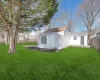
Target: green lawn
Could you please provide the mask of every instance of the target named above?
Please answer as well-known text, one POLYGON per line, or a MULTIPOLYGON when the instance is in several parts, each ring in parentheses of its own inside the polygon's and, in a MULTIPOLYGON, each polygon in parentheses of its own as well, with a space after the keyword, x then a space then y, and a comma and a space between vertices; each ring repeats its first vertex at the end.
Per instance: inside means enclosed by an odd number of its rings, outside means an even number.
POLYGON ((69 47, 59 52, 44 52, 34 51, 23 47, 23 46, 28 44, 28 43, 26 44, 18 44, 17 46, 17 50, 16 54, 8 54, 7 51, 7 46, 3 45, 5 44, 0 44, 0 80, 100 80, 100 54, 94 49, 83 48, 79 48, 69 47))

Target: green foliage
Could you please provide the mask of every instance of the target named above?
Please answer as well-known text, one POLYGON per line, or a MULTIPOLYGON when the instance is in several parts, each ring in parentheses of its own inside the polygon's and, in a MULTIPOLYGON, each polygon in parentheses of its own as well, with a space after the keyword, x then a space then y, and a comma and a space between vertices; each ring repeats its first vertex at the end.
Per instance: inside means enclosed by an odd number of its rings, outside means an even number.
POLYGON ((21 17, 20 21, 21 23, 20 25, 24 27, 30 26, 34 26, 40 23, 48 24, 52 17, 55 13, 57 10, 57 8, 58 4, 56 0, 4 0, 6 1, 1 1, 2 9, 3 9, 2 12, 2 16, 6 23, 7 22, 12 23, 16 25, 17 25, 19 21, 18 22, 18 18, 19 12, 21 17))
POLYGON ((34 45, 34 43, 26 43, 22 44, 17 44, 17 50, 16 54, 12 55, 13 54, 7 54, 7 49, 8 47, 3 44, 0 44, 0 80, 99 80, 100 78, 100 55, 95 49, 81 48, 69 47, 60 51, 61 52, 41 52, 29 49, 24 47, 26 45, 34 45))
POLYGON ((27 22, 27 24, 25 25, 30 26, 34 26, 40 23, 46 24, 50 23, 48 22, 50 21, 57 10, 58 4, 56 1, 57 0, 33 0, 29 1, 25 1, 24 3, 25 7, 23 7, 23 8, 24 13, 22 14, 28 16, 26 17, 28 19, 25 19, 27 22), (36 7, 35 5, 33 10, 32 8, 35 3, 36 7), (28 21, 26 20, 29 19, 31 20, 28 21), (36 18, 31 18, 31 17, 35 17, 36 18), (26 2, 28 2, 27 4, 26 6, 26 2))
POLYGON ((49 15, 44 16, 43 21, 45 24, 48 24, 57 10, 58 5, 59 4, 54 1, 56 0, 48 0, 51 1, 51 4, 48 4, 52 7, 49 8, 51 9, 47 11, 47 14, 49 15), (57 5, 52 5, 55 4, 57 5))

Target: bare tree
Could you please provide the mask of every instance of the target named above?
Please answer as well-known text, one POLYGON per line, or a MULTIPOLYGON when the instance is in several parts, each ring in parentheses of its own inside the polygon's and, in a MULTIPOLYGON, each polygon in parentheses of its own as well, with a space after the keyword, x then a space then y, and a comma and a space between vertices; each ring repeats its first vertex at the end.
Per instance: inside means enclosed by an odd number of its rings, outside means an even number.
POLYGON ((75 27, 74 28, 73 20, 71 19, 69 20, 67 20, 67 28, 69 32, 70 32, 74 31, 75 27))
POLYGON ((98 27, 99 27, 100 23, 100 0, 85 0, 81 3, 83 4, 80 4, 78 12, 78 16, 82 19, 81 20, 83 27, 85 27, 87 29, 88 35, 88 44, 90 44, 90 42, 91 38, 90 40, 91 34, 92 36, 98 27))
POLYGON ((65 18, 67 27, 67 31, 69 32, 73 32, 75 30, 74 21, 72 17, 72 13, 67 11, 66 12, 65 16, 62 17, 65 18))

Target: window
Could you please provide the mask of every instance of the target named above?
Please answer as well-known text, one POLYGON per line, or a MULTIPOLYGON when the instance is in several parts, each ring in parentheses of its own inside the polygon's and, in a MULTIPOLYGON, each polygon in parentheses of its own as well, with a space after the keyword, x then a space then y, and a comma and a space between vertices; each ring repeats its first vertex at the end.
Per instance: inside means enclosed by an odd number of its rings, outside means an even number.
POLYGON ((22 38, 25 40, 25 37, 22 38))
POLYGON ((73 40, 77 40, 77 37, 73 37, 73 40))
POLYGON ((41 39, 41 43, 43 44, 47 44, 47 36, 43 36, 41 39))

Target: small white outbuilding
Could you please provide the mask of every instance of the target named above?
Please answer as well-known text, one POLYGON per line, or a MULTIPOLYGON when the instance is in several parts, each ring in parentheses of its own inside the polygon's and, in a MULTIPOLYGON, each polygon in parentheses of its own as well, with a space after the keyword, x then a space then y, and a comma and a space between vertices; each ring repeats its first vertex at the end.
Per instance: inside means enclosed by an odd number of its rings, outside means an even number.
POLYGON ((70 46, 75 46, 73 45, 78 46, 76 45, 81 46, 79 45, 87 46, 87 33, 85 32, 75 32, 69 33, 66 29, 66 27, 61 27, 63 28, 55 28, 49 29, 42 33, 38 36, 38 47, 41 48, 54 49, 54 48, 58 49, 62 49, 67 47, 70 46))

